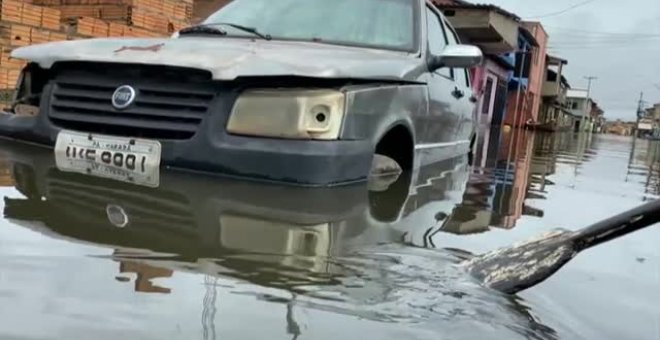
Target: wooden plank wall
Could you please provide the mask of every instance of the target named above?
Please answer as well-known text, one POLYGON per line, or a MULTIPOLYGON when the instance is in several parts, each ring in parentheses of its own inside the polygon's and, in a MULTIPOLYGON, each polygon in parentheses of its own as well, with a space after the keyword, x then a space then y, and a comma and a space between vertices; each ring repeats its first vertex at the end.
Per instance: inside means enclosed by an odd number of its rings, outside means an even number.
POLYGON ((55 41, 107 37, 163 37, 190 24, 193 14, 193 0, 0 0, 0 91, 13 90, 25 62, 9 58, 11 51, 18 47, 55 41))

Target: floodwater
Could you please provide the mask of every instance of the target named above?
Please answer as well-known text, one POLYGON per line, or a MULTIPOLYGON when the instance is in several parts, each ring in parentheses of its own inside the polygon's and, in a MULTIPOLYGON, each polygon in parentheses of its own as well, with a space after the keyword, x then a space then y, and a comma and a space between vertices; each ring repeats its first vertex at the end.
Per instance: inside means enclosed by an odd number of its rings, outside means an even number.
POLYGON ((555 228, 577 229, 660 196, 660 143, 615 136, 565 133, 555 134, 481 130, 477 151, 471 167, 466 156, 450 159, 403 176, 389 186, 363 186, 329 189, 302 189, 163 171, 157 189, 57 170, 51 151, 7 142, 0 143, 0 175, 3 217, 0 227, 0 339, 560 339, 660 339, 660 230, 651 227, 582 253, 550 279, 512 297, 482 287, 455 265, 469 253, 478 254, 519 242, 555 228))

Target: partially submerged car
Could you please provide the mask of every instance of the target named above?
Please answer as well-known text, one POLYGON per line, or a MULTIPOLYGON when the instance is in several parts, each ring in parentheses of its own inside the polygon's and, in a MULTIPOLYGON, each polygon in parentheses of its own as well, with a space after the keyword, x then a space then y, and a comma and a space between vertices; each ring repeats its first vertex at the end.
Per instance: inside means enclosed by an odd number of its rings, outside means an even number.
POLYGON ((367 180, 375 153, 389 156, 405 170, 467 152, 474 132, 473 110, 475 103, 467 69, 482 62, 482 53, 477 47, 461 44, 454 30, 434 6, 423 0, 236 0, 209 16, 202 24, 188 27, 165 39, 122 39, 108 38, 47 43, 14 49, 12 57, 29 61, 19 81, 12 109, 0 116, 0 135, 54 147, 59 166, 64 170, 100 173, 157 187, 159 167, 163 166, 315 186, 339 185, 367 180))

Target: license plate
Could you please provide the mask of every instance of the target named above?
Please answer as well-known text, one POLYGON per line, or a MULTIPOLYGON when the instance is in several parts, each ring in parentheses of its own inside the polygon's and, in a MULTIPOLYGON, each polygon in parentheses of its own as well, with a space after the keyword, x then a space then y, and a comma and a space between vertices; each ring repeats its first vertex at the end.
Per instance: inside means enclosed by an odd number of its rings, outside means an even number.
POLYGON ((56 165, 60 171, 81 173, 151 187, 158 187, 161 156, 161 145, 158 141, 84 133, 72 131, 61 131, 58 135, 55 147, 56 165))

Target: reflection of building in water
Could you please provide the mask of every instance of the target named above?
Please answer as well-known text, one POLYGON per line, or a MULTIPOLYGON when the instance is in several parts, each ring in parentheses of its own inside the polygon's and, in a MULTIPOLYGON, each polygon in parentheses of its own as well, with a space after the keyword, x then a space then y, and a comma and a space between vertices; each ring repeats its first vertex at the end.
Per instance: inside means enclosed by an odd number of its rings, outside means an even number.
POLYGON ((0 187, 13 187, 15 186, 15 182, 12 171, 11 172, 11 167, 3 161, 0 161, 0 187))
MULTIPOLYGON (((648 195, 656 196, 660 195, 660 164, 654 164, 650 166, 646 171, 646 175, 645 188, 644 193, 648 195)), ((644 198, 647 199, 647 197, 644 198)))
POLYGON ((522 215, 531 166, 533 152, 534 134, 527 130, 504 130, 480 131, 472 170, 461 203, 455 207, 450 217, 444 221, 442 231, 458 234, 466 234, 487 231, 492 226, 509 229, 514 227, 516 222, 522 215))
POLYGON ((644 200, 655 199, 660 195, 660 141, 645 140, 639 139, 635 139, 632 143, 630 154, 626 181, 630 181, 634 177, 643 178, 642 182, 644 186, 644 200))
POLYGON ((525 204, 526 199, 544 199, 549 185, 555 184, 548 178, 555 173, 558 162, 567 163, 575 168, 576 176, 584 161, 593 156, 591 149, 593 142, 590 134, 558 133, 535 133, 523 130, 499 131, 493 130, 488 132, 480 130, 472 171, 461 203, 456 206, 452 214, 443 224, 442 230, 450 233, 465 234, 488 231, 489 227, 496 227, 508 229, 514 228, 522 215, 543 217, 543 211, 525 204))
MULTIPOLYGON (((136 275, 134 290, 137 292, 148 293, 161 293, 168 294, 172 291, 168 288, 160 287, 154 284, 151 280, 158 278, 168 278, 172 276, 173 272, 172 270, 153 266, 140 262, 121 260, 119 268, 120 273, 124 274, 129 273, 135 273, 136 275)), ((122 277, 118 277, 118 281, 123 281, 122 277)))
POLYGON ((660 141, 652 141, 637 141, 642 143, 646 142, 647 144, 644 160, 647 166, 652 166, 660 162, 660 141))
POLYGON ((511 132, 503 134, 504 147, 499 150, 501 154, 498 163, 498 170, 504 170, 503 181, 496 184, 496 188, 494 209, 496 213, 492 222, 493 226, 509 229, 515 227, 516 222, 522 215, 524 202, 526 194, 531 163, 532 162, 534 133, 524 130, 512 130, 511 132))
POLYGON ((494 168, 497 163, 497 158, 496 156, 501 143, 502 129, 498 127, 493 127, 486 129, 480 129, 476 135, 475 160, 472 164, 476 167, 484 169, 494 168))
MULTIPOLYGON (((534 142, 532 163, 530 169, 530 176, 526 198, 533 199, 545 199, 545 194, 547 194, 547 187, 554 184, 547 178, 556 173, 556 167, 559 148, 566 139, 561 136, 568 135, 565 133, 537 133, 534 142)), ((525 206, 524 209, 524 214, 533 216, 542 217, 544 212, 525 206)))

